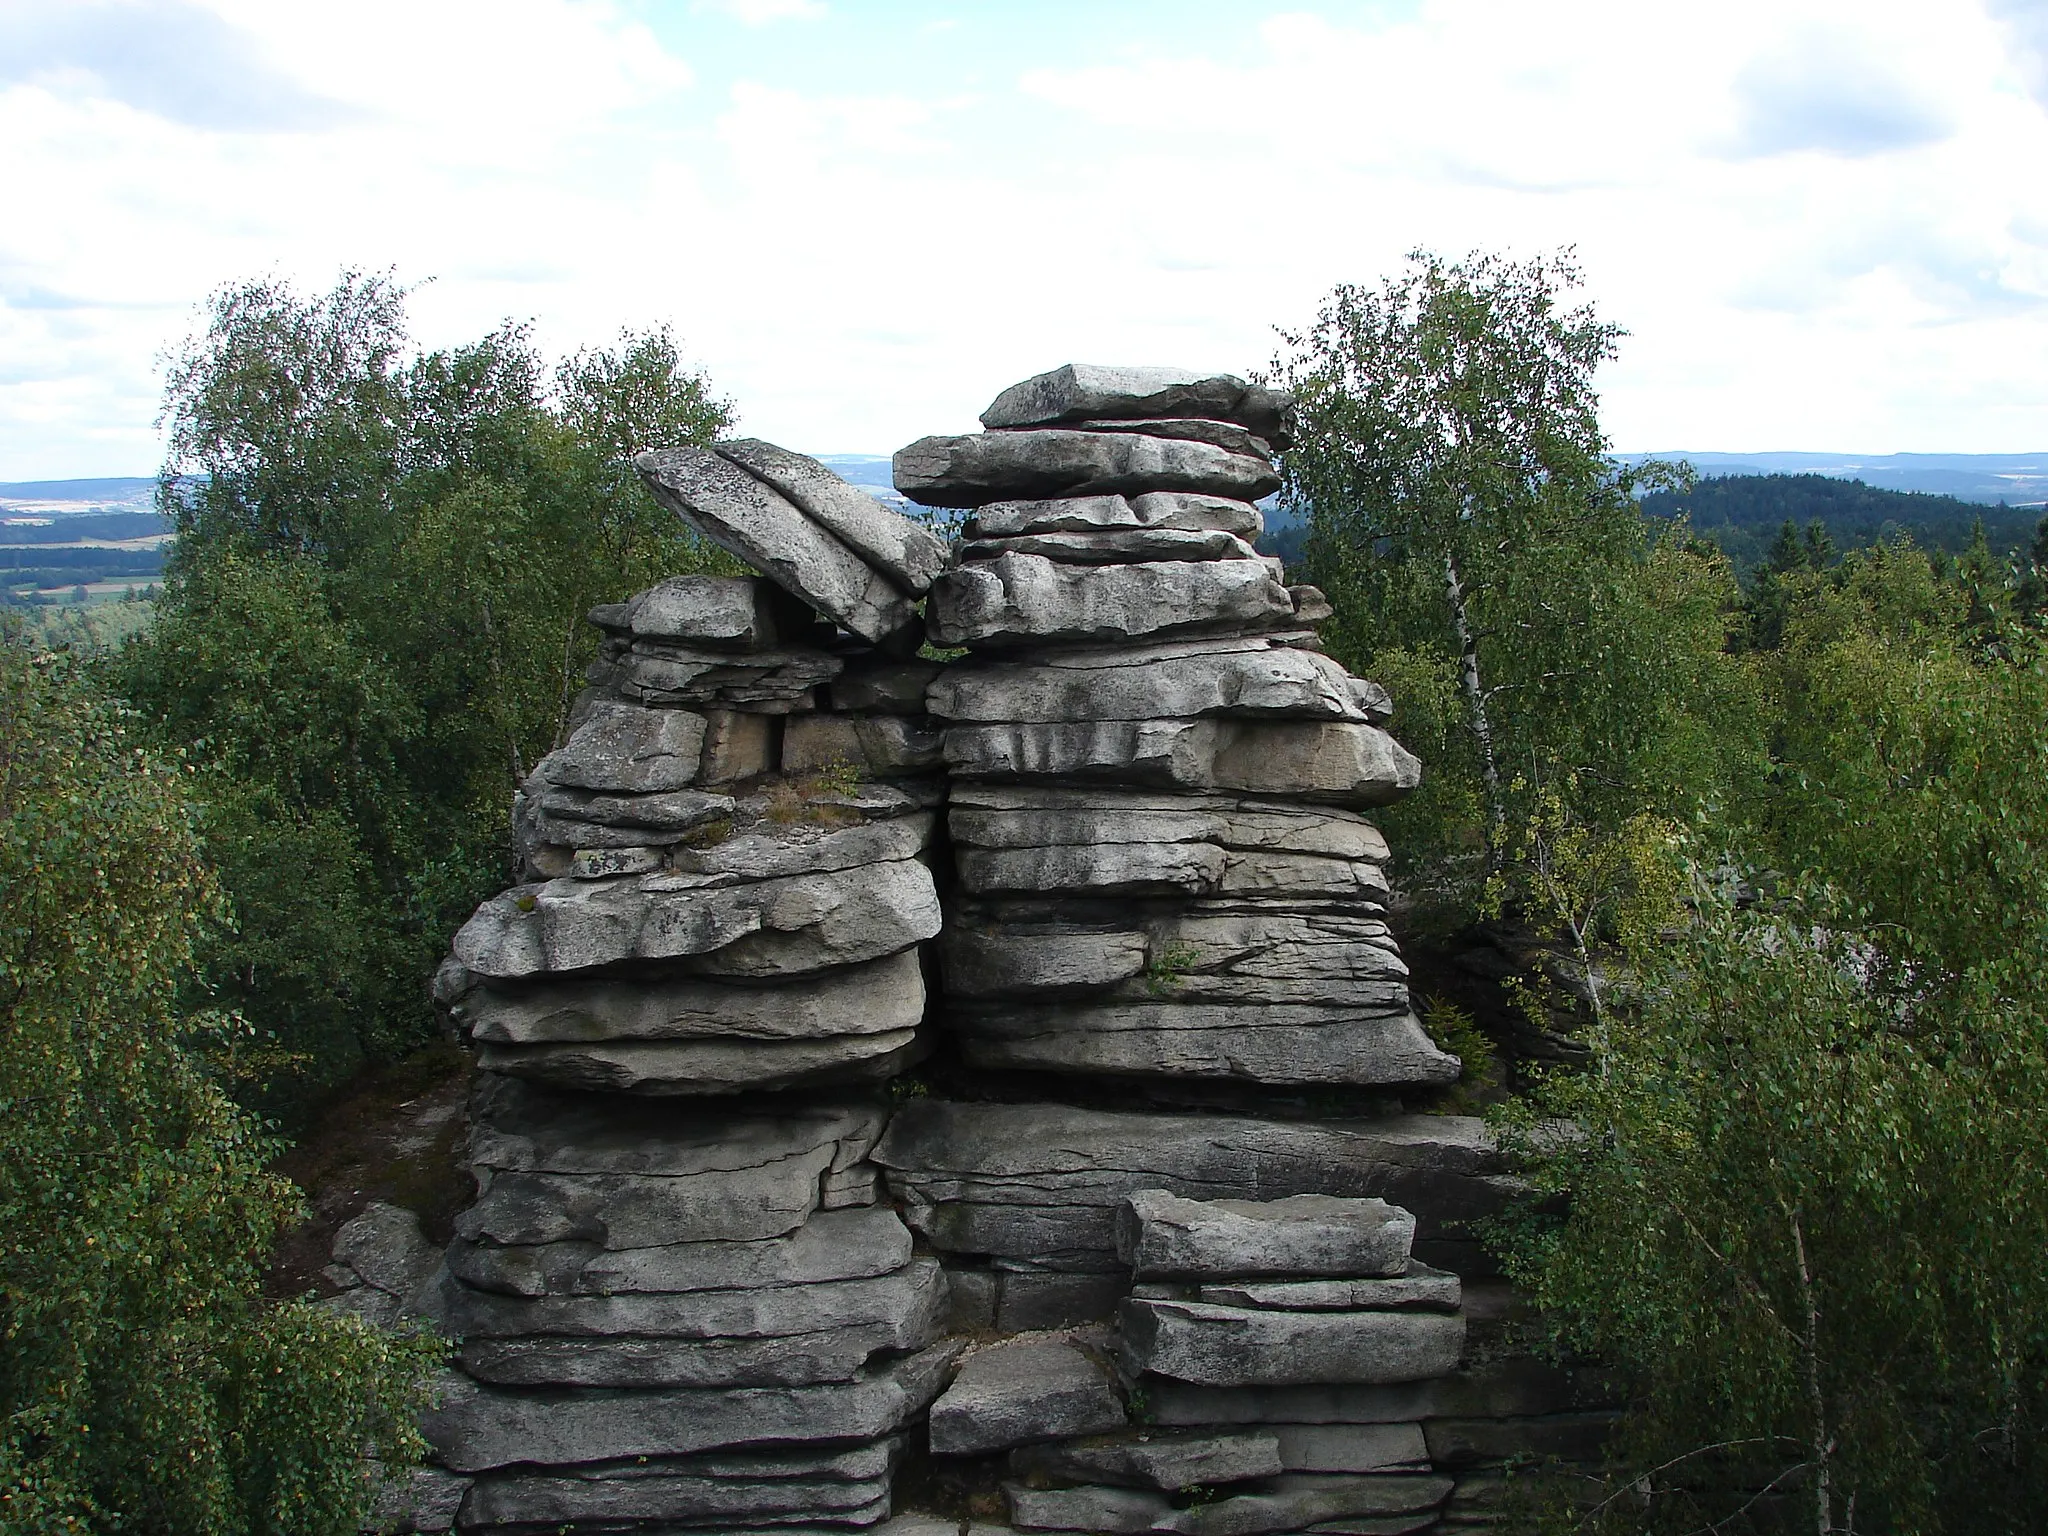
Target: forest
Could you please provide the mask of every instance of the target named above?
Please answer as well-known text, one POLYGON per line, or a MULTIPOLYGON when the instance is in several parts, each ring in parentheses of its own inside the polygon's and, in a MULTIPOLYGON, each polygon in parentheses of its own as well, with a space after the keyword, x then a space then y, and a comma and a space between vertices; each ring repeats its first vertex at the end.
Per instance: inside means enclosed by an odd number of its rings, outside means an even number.
MULTIPOLYGON (((1424 1015, 1467 1072, 1439 1107, 1483 1108, 1523 1161, 1533 1198, 1490 1236, 1544 1316, 1552 1350, 1623 1371, 1633 1405, 1605 1488, 1536 1489, 1532 1531, 2027 1531, 2048 1485, 2041 1419, 2048 1402, 2048 1155, 2038 1131, 2048 1084, 2048 536, 1988 507, 1956 538, 1954 508, 1812 477, 1695 482, 1681 466, 1616 466, 1593 381, 1624 335, 1582 298, 1570 260, 1422 256, 1378 283, 1340 286, 1281 343, 1266 375, 1300 400, 1284 495, 1302 531, 1289 562, 1329 596, 1329 651, 1393 693, 1395 734, 1428 765, 1422 789, 1383 816, 1398 861, 1404 944, 1422 951, 1491 924, 1530 934, 1549 962, 1509 981, 1509 1003, 1573 1048, 1562 1063, 1525 1061, 1447 998, 1424 1015)), ((161 509, 178 534, 149 626, 114 648, 40 649, 12 630, 0 650, 0 975, 7 987, 0 1118, 0 1531, 354 1532, 373 1490, 363 1471, 418 1455, 412 1416, 439 1344, 264 1294, 265 1270, 304 1206, 279 1160, 338 1094, 439 1038, 427 984, 454 928, 510 875, 506 806, 531 765, 558 743, 596 639, 583 614, 677 571, 738 569, 652 504, 625 461, 637 449, 712 441, 737 413, 659 328, 549 361, 518 323, 451 350, 416 348, 395 281, 351 271, 319 295, 266 279, 227 285, 167 371, 161 509)))

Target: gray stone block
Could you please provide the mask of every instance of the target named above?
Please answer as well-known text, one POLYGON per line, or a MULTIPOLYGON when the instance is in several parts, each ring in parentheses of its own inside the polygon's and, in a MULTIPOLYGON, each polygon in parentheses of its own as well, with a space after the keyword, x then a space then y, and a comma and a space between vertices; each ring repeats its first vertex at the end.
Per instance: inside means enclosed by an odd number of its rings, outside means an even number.
POLYGON ((1167 561, 1206 561, 1259 558, 1257 549, 1238 536, 1220 531, 1189 531, 1142 527, 1085 532, 1055 532, 996 539, 968 539, 959 546, 958 557, 963 562, 993 560, 1006 554, 1035 555, 1060 563, 1078 565, 1109 565, 1167 561))
POLYGON ((916 951, 906 951, 833 971, 762 985, 685 976, 564 978, 524 985, 490 984, 472 986, 451 1003, 450 1011, 478 1043, 498 1045, 635 1040, 728 1040, 765 1043, 833 1039, 846 1035, 879 1034, 914 1028, 924 1015, 924 985, 916 951))
POLYGON ((1001 1104, 919 1099, 900 1106, 875 1152, 911 1224, 941 1251, 1008 1256, 1045 1266, 1102 1272, 1115 1268, 1114 1210, 1121 1198, 1137 1189, 1162 1188, 1193 1198, 1271 1199, 1301 1193, 1376 1195, 1418 1213, 1418 1246, 1457 1224, 1498 1212, 1522 1191, 1478 1118, 1451 1116, 1402 1116, 1365 1120, 1289 1122, 1225 1115, 1175 1115, 1079 1109, 1048 1103, 1001 1104))
POLYGON ((1317 1384, 1383 1384, 1427 1379, 1454 1370, 1462 1352, 1466 1324, 1461 1316, 1421 1312, 1293 1313, 1133 1298, 1119 1309, 1122 1344, 1130 1369, 1210 1386, 1317 1384))
POLYGON ((1122 1001, 1104 1005, 1073 1002, 986 1004, 955 1016, 954 1025, 965 1060, 983 1067, 1144 1076, 1205 1077, 1274 1084, 1443 1084, 1457 1079, 1459 1060, 1440 1051, 1411 1015, 1303 1005, 1252 1005, 1122 1001))
POLYGON ((775 586, 759 578, 686 574, 669 577, 621 604, 592 613, 593 623, 633 639, 676 641, 743 652, 773 650, 783 641, 787 599, 775 586))
POLYGON ((1431 1470, 1431 1458, 1421 1424, 1409 1422, 1368 1424, 1291 1424, 1271 1426, 1268 1432, 1275 1436, 1280 1460, 1289 1472, 1358 1473, 1431 1470))
MULTIPOLYGON (((885 1323, 915 1333, 943 1312, 945 1284, 937 1260, 923 1257, 882 1275, 739 1289, 699 1289, 691 1291, 524 1297, 455 1285, 449 1308, 449 1325, 466 1339, 505 1339, 539 1335, 594 1340, 627 1337, 709 1340, 813 1335, 835 1328, 885 1323)), ((928 1340, 885 1346, 908 1350, 928 1340)))
POLYGON ((1003 538, 1045 533, 1084 533, 1137 528, 1154 528, 1196 532, 1223 532, 1254 540, 1263 530, 1263 517, 1252 502, 1197 493, 1155 492, 1129 497, 1114 495, 992 502, 976 509, 964 525, 970 538, 1003 538))
POLYGON ((1196 1299, 1217 1304, 1280 1310, 1458 1310, 1462 1300, 1462 1284, 1458 1276, 1410 1260, 1405 1273, 1397 1277, 1237 1283, 1202 1286, 1196 1299))
POLYGON ((1286 1470, 1276 1436, 1266 1431, 1219 1433, 1143 1429, 1078 1441, 1019 1448, 1011 1453, 1010 1466, 1018 1474, 1059 1483, 1091 1483, 1174 1492, 1197 1486, 1207 1487, 1275 1476, 1286 1470))
POLYGON ((1058 722, 1207 717, 1330 719, 1361 721, 1368 719, 1353 690, 1354 680, 1336 661, 1318 652, 1247 638, 1232 648, 1195 650, 1183 645, 1136 646, 1113 654, 1050 655, 1027 664, 959 665, 938 676, 926 696, 931 713, 961 723, 1058 722))
POLYGON ((896 452, 892 466, 895 488, 913 501, 932 506, 970 508, 1001 500, 1125 495, 1152 491, 1189 492, 1254 502, 1278 489, 1281 481, 1268 460, 1195 442, 1138 435, 1052 429, 925 437, 896 452))
POLYGON ((871 1370, 852 1382, 811 1387, 594 1392, 498 1389, 451 1377, 436 1406, 423 1417, 422 1429, 437 1458, 453 1471, 476 1472, 517 1464, 561 1465, 682 1455, 728 1447, 769 1448, 827 1441, 874 1439, 892 1434, 922 1413, 938 1391, 962 1346, 943 1344, 871 1370))
POLYGON ((998 649, 1063 644, 1090 644, 1192 633, 1243 632, 1280 629, 1293 623, 1293 603, 1262 561, 1157 562, 1094 566, 1062 565, 1038 555, 1012 553, 950 570, 934 584, 926 615, 932 640, 939 645, 998 649))
POLYGON ((1416 1226, 1413 1215, 1380 1199, 1303 1194, 1272 1201, 1192 1200, 1161 1190, 1140 1190, 1126 1196, 1116 1211, 1117 1254, 1141 1279, 1248 1278, 1263 1276, 1391 1276, 1405 1272, 1416 1226))
POLYGON ((1036 1441, 1091 1434, 1122 1426, 1126 1421, 1124 1407, 1103 1366, 1077 1346, 1063 1341, 1021 1339, 988 1346, 967 1357, 952 1385, 931 1405, 930 1445, 938 1455, 980 1455, 1036 1441))
POLYGON ((964 778, 1016 782, 1068 782, 1247 792, 1364 807, 1385 804, 1413 790, 1420 781, 1420 763, 1383 730, 1363 722, 1209 719, 953 725, 945 733, 944 753, 953 772, 964 778))
POLYGON ((1102 432, 1134 432, 1146 435, 1207 443, 1234 453, 1270 459, 1274 453, 1273 444, 1237 423, 1194 417, 1154 417, 1150 418, 1081 420, 1068 423, 1073 429, 1102 432))
POLYGON ((642 794, 683 789, 696 777, 707 725, 704 717, 679 709, 656 709, 614 704, 598 704, 562 747, 542 758, 533 772, 545 785, 615 793, 642 794))
POLYGON ((752 778, 774 771, 779 761, 780 745, 779 716, 732 709, 706 709, 707 730, 699 769, 701 782, 709 787, 752 778))
POLYGON ((911 1261, 911 1235, 893 1209, 860 1207, 836 1211, 820 1211, 795 1230, 777 1237, 748 1241, 687 1242, 632 1250, 608 1250, 588 1241, 502 1247, 458 1242, 448 1252, 450 1271, 469 1286, 510 1296, 539 1297, 600 1296, 775 1288, 881 1276, 901 1269, 911 1261))
POLYGON ((457 935, 453 947, 460 964, 481 977, 510 980, 609 965, 629 960, 688 960, 696 973, 733 976, 793 975, 880 958, 937 935, 941 913, 929 870, 912 858, 718 888, 653 875, 615 881, 556 880, 512 889, 485 903, 457 935))
POLYGON ((1289 393, 1224 374, 1204 374, 1176 368, 1069 364, 1010 386, 980 415, 983 426, 993 429, 1092 419, 1125 419, 1149 417, 1206 418, 1238 423, 1279 448, 1287 446, 1294 401, 1289 393))
POLYGON ((593 665, 592 681, 639 703, 662 706, 686 706, 704 710, 735 707, 780 715, 811 708, 816 689, 840 674, 843 660, 822 651, 797 646, 738 655, 678 644, 635 642, 631 647, 593 665))
POLYGON ((927 1053, 913 1027, 886 1031, 791 1040, 626 1040, 478 1046, 478 1065, 486 1070, 576 1091, 679 1097, 787 1090, 831 1084, 875 1082, 896 1075, 927 1053))

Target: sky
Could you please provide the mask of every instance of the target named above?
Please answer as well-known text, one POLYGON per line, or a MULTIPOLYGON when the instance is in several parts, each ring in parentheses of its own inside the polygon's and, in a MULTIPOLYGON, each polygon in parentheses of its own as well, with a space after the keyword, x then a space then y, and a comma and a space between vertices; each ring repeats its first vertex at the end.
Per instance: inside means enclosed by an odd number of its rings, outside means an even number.
POLYGON ((554 354, 662 323, 737 409, 741 430, 814 453, 888 452, 927 432, 964 431, 1002 386, 1067 361, 1162 364, 1244 373, 1266 366, 1332 287, 1397 274, 1408 251, 1576 252, 1597 310, 1630 332, 1601 378, 1606 429, 1618 449, 2012 452, 2048 449, 2048 0, 1371 0, 1302 6, 1202 0, 0 0, 0 481, 155 472, 163 366, 223 282, 274 274, 316 294, 348 267, 396 273, 420 346, 454 346, 516 317, 554 354))

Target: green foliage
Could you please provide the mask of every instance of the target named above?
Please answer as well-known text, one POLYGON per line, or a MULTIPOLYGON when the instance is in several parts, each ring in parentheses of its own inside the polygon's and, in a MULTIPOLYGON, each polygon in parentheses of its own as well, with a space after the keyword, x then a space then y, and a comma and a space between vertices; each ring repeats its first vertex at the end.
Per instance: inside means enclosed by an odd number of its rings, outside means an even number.
POLYGON ((265 1170, 274 1148, 215 1085, 201 1058, 234 1043, 231 1021, 179 1011, 198 945, 224 912, 219 888, 201 858, 191 771, 136 747, 117 712, 83 688, 68 663, 0 643, 0 920, 0 1290, 0 1530, 30 1532, 111 1529, 172 1533, 353 1533, 370 1494, 364 1452, 396 1466, 416 1457, 418 1384, 441 1348, 428 1339, 396 1339, 303 1304, 267 1305, 258 1284, 277 1232, 298 1213, 292 1186, 265 1170))
POLYGON ((1702 880, 1696 920, 1680 935, 1631 950, 1644 983, 1642 1005, 1613 1017, 1589 1073, 1553 1079, 1516 1117, 1540 1192, 1570 1197, 1569 1219, 1535 1223, 1511 1248, 1513 1270, 1577 1345, 1632 1368, 1645 1389, 1624 1481, 1634 1488, 1602 1530, 1692 1530, 1729 1517, 1759 1489, 1775 1488, 1806 1530, 1996 1531, 2028 1529, 2048 1470, 2038 1455, 2048 1297, 2037 1256, 2048 1235, 2048 1161, 2035 1128, 2048 1092, 2048 1018, 2039 1007, 2040 952, 1937 981, 1887 948, 1867 911, 1820 887, 1799 886, 1763 910, 1746 910, 1702 880), (1580 1133, 1562 1139, 1544 1126, 1558 1116, 1576 1122, 1580 1133))
POLYGON ((537 760, 556 745, 597 640, 583 614, 677 571, 734 568, 647 498, 625 457, 639 448, 707 440, 729 421, 729 407, 682 366, 668 331, 624 335, 613 348, 581 350, 550 373, 523 326, 508 324, 469 345, 414 356, 405 328, 405 293, 388 278, 346 272, 330 294, 307 299, 273 279, 230 286, 214 296, 207 328, 179 353, 166 385, 170 448, 159 497, 180 532, 154 625, 124 649, 112 673, 159 738, 201 763, 207 847, 225 882, 235 920, 206 943, 205 985, 244 1014, 290 1067, 250 1093, 267 1111, 293 1118, 363 1064, 413 1049, 431 1028, 425 981, 454 927, 508 871, 507 800, 537 760))
POLYGON ((1429 766, 1423 788, 1386 817, 1417 894, 1468 912, 1544 792, 1568 792, 1582 821, 1611 830, 1642 811, 1686 821, 1756 769, 1751 698, 1726 646, 1735 582, 1725 559, 1678 526, 1654 534, 1638 511, 1636 495, 1668 473, 1619 469, 1607 458, 1591 376, 1621 333, 1584 307, 1565 307, 1578 276, 1567 255, 1520 264, 1485 255, 1455 265, 1418 253, 1406 273, 1374 289, 1336 288, 1309 330, 1292 335, 1275 372, 1300 396, 1300 438, 1285 460, 1290 493, 1308 512, 1307 567, 1338 611, 1324 633, 1332 651, 1357 671, 1386 681, 1399 705, 1398 732, 1429 766))
MULTIPOLYGON (((2023 634, 1987 649, 1966 566, 1943 574, 1920 552, 1894 545, 1784 574, 1781 635, 1748 661, 1771 719, 1771 781, 1714 832, 1749 844, 1777 871, 1753 904, 1696 875, 1689 924, 1620 928, 1638 984, 1632 1006, 1607 1013, 1588 1074, 1552 1080, 1520 1116, 1540 1188, 1570 1198, 1570 1217, 1523 1233, 1514 1266, 1579 1344, 1634 1367, 1646 1384, 1646 1411, 1635 1420, 1630 1474, 1671 1461, 1656 1507, 1675 1530, 1726 1517, 1752 1490, 1773 1484, 1814 1527, 1880 1530, 2023 1530, 2048 1481, 2037 1447, 2048 1374, 2048 1291, 2035 1256, 2048 1236, 2048 1162, 2036 1131, 2048 1089, 2048 869, 2038 852, 2048 838, 2048 663, 2023 634), (1584 1134, 1562 1143, 1531 1132, 1550 1116, 1574 1120, 1584 1134)), ((1624 1499, 1609 1512, 1628 1530, 1640 1512, 1624 1499)))

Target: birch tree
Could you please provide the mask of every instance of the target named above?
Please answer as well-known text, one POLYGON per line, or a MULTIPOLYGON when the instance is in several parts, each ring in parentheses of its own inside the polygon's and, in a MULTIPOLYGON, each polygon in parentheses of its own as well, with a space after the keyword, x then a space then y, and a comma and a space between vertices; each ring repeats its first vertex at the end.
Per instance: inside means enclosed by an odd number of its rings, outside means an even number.
POLYGON ((1735 592, 1725 561, 1683 535, 1653 539, 1635 502, 1644 475, 1610 460, 1593 378, 1624 332, 1570 297, 1581 281, 1569 251, 1521 262, 1486 254, 1455 263, 1425 252, 1378 286, 1339 285, 1306 329, 1281 332, 1285 347, 1272 372, 1300 398, 1298 441, 1286 458, 1289 498, 1308 519, 1307 564, 1338 610, 1325 634, 1341 658, 1394 688, 1398 729, 1430 767, 1424 790, 1402 817, 1403 842, 1474 885, 1500 868, 1544 786, 1572 785, 1594 826, 1649 810, 1682 814, 1681 800, 1727 775, 1723 744, 1741 738, 1707 723, 1732 701, 1722 611, 1735 592))

